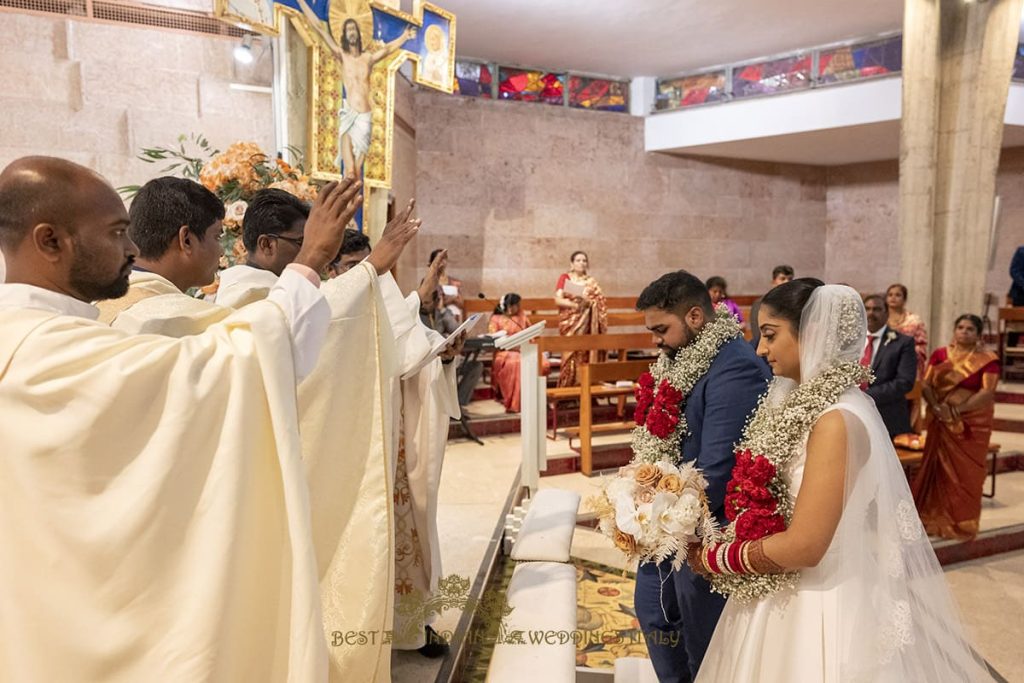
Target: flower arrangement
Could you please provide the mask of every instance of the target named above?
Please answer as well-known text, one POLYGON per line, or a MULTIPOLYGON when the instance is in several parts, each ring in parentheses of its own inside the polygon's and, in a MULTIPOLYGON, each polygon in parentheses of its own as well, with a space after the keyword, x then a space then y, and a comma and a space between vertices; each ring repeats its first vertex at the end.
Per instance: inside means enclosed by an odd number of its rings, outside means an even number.
POLYGON ((663 352, 651 366, 650 371, 641 375, 635 392, 636 402, 634 418, 637 425, 632 434, 632 446, 635 462, 657 463, 663 460, 674 462, 680 458, 681 444, 688 432, 684 411, 685 401, 697 383, 707 372, 722 346, 729 341, 742 335, 739 324, 723 304, 716 309, 715 318, 708 322, 692 342, 679 350, 674 359, 663 352))
MULTIPOLYGON (((306 173, 301 162, 291 165, 279 157, 273 160, 254 142, 235 142, 222 152, 212 147, 207 139, 201 134, 182 135, 178 137, 178 147, 162 147, 144 148, 137 157, 146 163, 171 162, 159 171, 163 174, 176 174, 199 182, 225 203, 224 233, 221 238, 223 248, 222 267, 245 262, 246 252, 241 240, 241 228, 248 202, 257 191, 267 188, 279 188, 307 201, 314 201, 318 190, 306 173)), ((117 188, 126 199, 135 195, 141 186, 135 185, 117 188)), ((299 151, 289 147, 291 154, 301 158, 299 151)))
POLYGON ((655 463, 632 463, 620 469, 617 475, 610 480, 600 493, 588 499, 588 506, 597 513, 600 530, 631 560, 659 563, 674 555, 673 567, 678 569, 685 560, 685 554, 676 551, 701 536, 713 533, 713 518, 708 512, 704 490, 708 484, 701 472, 689 462, 678 466, 666 460, 655 463))
MULTIPOLYGON (((806 438, 815 422, 828 407, 834 405, 844 391, 872 379, 871 370, 855 362, 843 362, 834 365, 789 393, 778 406, 768 402, 773 390, 763 396, 746 426, 736 452, 736 464, 726 489, 725 514, 730 525, 704 538, 705 545, 738 541, 755 541, 785 530, 791 521, 795 502, 788 485, 787 469, 792 459, 799 454, 806 438)), ((742 601, 749 601, 795 585, 799 573, 788 572, 779 574, 733 573, 714 574, 711 581, 714 590, 742 601)))

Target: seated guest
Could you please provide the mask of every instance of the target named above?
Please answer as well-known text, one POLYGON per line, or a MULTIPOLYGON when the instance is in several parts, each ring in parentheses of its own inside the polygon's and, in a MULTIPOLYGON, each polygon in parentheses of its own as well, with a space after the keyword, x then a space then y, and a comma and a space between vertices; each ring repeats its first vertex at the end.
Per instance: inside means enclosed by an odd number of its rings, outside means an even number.
MULTIPOLYGON (((752 334, 751 343, 752 347, 756 350, 760 340, 760 330, 757 323, 758 319, 758 313, 761 303, 763 297, 759 297, 752 305, 750 312, 750 325, 752 334)), ((772 289, 793 279, 795 274, 794 269, 788 265, 778 265, 773 269, 772 278, 772 289)))
POLYGON ((726 307, 740 323, 743 323, 743 316, 738 306, 735 302, 728 298, 726 280, 719 276, 713 276, 707 280, 705 284, 711 297, 713 306, 724 304, 726 307))
MULTIPOLYGON (((502 400, 507 412, 516 413, 520 411, 520 373, 521 357, 519 348, 504 350, 496 350, 493 357, 491 374, 493 386, 497 391, 502 400)), ((521 296, 515 293, 506 293, 494 310, 489 322, 488 333, 492 334, 503 331, 509 335, 513 335, 527 328, 532 324, 521 308, 521 296)), ((542 359, 544 376, 550 373, 550 365, 546 359, 542 359)))
POLYGON ((987 474, 986 461, 994 414, 994 397, 999 374, 998 356, 980 346, 982 322, 976 315, 965 314, 956 319, 953 345, 935 350, 931 357, 925 376, 922 394, 929 410, 929 421, 922 465, 912 485, 912 492, 923 523, 928 534, 948 539, 969 540, 978 534, 983 486, 987 474))
MULTIPOLYGON (((602 334, 607 332, 608 324, 606 299, 596 279, 588 273, 589 265, 588 255, 582 251, 574 251, 570 258, 571 269, 560 276, 556 285, 554 300, 559 309, 559 333, 564 336, 602 334), (565 290, 569 282, 579 285, 584 290, 582 296, 565 290)), ((561 364, 558 382, 559 387, 576 386, 578 366, 591 361, 599 362, 604 354, 596 352, 577 351, 570 353, 562 354, 561 364)))
POLYGON ((887 326, 888 314, 885 298, 880 295, 867 296, 864 303, 867 319, 868 336, 862 360, 863 364, 870 365, 875 375, 875 381, 864 390, 872 397, 891 437, 911 432, 910 413, 905 395, 914 388, 917 369, 913 339, 897 332, 887 326))

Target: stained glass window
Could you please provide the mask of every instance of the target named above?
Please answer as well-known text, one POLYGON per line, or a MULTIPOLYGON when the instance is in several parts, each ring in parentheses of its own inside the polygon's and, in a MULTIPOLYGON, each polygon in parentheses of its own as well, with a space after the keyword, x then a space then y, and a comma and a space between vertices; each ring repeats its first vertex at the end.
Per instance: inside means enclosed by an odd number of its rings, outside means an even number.
POLYGON ((454 92, 465 96, 491 98, 492 94, 491 88, 493 79, 491 69, 485 64, 461 61, 456 61, 455 70, 455 81, 454 92))
POLYGON ((811 54, 806 54, 735 66, 733 70, 732 95, 737 98, 763 94, 770 94, 808 88, 811 81, 811 54))
POLYGON ((569 77, 569 103, 571 107, 624 112, 628 110, 628 95, 629 83, 605 79, 583 77, 574 75, 569 77))
POLYGON ((820 83, 830 83, 890 74, 900 72, 902 67, 902 36, 896 36, 885 40, 822 51, 819 56, 818 74, 820 83))
POLYGON ((548 72, 499 67, 499 98, 562 105, 564 100, 565 75, 548 72))
POLYGON ((669 110, 693 105, 720 101, 726 97, 726 75, 724 70, 710 73, 658 81, 655 105, 656 111, 669 110))

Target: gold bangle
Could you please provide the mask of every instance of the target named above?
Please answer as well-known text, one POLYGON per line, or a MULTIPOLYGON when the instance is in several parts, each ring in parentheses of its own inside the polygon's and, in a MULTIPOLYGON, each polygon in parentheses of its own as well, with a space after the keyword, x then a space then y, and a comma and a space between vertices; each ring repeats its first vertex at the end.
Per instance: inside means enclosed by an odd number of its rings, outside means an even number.
POLYGON ((742 569, 745 574, 752 573, 750 566, 749 555, 750 541, 745 541, 742 546, 740 554, 742 569))
POLYGON ((724 543, 720 543, 717 549, 716 559, 721 572, 724 574, 731 574, 732 572, 730 567, 728 566, 727 559, 728 544, 724 543))

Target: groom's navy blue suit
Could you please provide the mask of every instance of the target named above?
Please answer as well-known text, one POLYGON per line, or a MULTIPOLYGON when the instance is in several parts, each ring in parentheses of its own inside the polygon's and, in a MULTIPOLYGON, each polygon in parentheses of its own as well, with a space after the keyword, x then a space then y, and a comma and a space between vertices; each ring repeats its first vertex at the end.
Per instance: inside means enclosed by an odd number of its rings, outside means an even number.
MULTIPOLYGON (((709 485, 707 491, 710 508, 723 525, 725 490, 735 462, 734 445, 740 440, 745 422, 765 389, 770 373, 765 363, 757 357, 749 344, 739 337, 723 345, 705 376, 697 382, 686 403, 684 412, 689 433, 682 445, 682 462, 692 462, 703 471, 709 485)), ((635 597, 635 610, 646 639, 650 656, 661 683, 693 681, 696 675, 725 603, 723 596, 712 593, 708 581, 693 573, 686 564, 677 572, 671 571, 671 559, 660 565, 642 564, 638 572, 635 597)))

